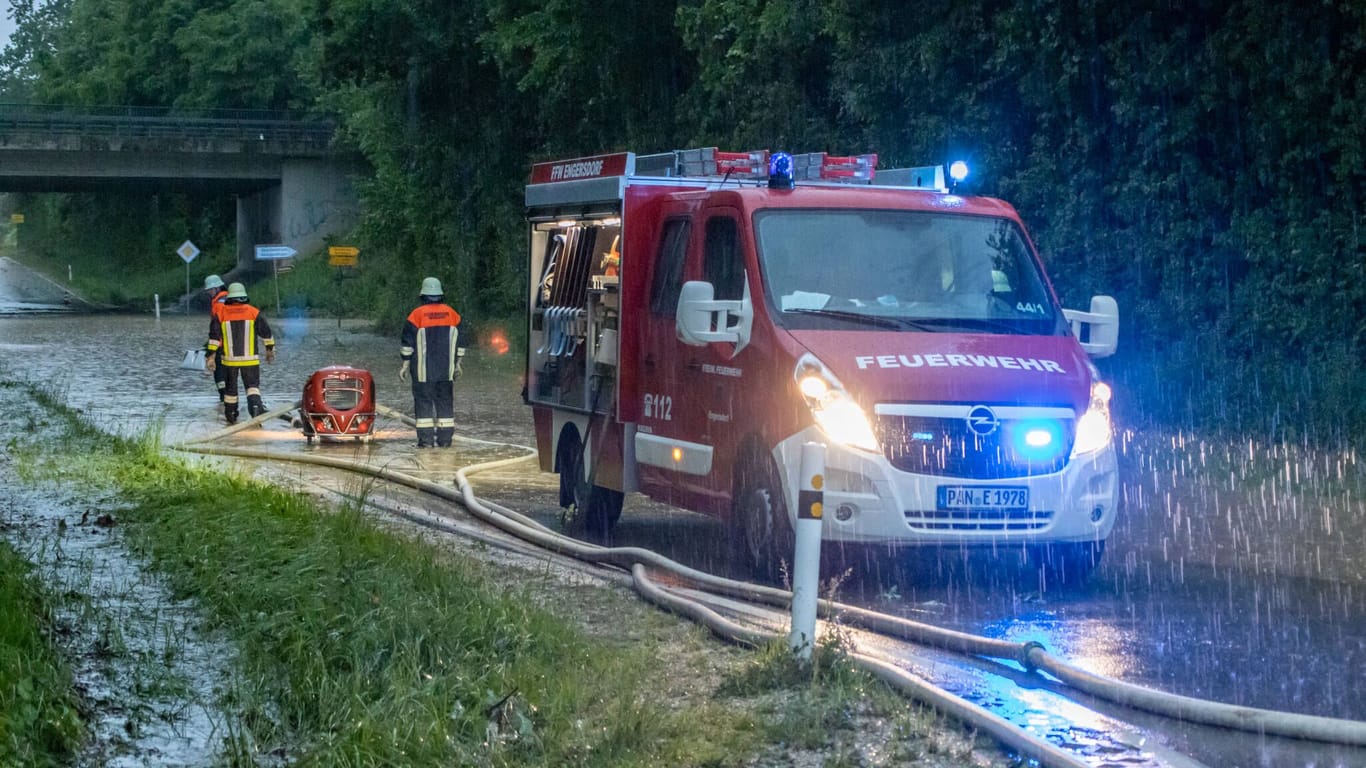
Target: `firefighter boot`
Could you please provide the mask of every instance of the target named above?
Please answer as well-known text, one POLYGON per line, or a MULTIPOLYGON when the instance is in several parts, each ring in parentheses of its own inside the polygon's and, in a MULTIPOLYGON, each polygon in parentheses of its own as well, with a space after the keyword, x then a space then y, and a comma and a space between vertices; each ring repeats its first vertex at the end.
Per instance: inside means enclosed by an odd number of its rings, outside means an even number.
POLYGON ((235 425, 238 419, 239 411, 237 403, 225 403, 223 410, 225 420, 228 425, 235 425))
POLYGON ((248 395, 248 411, 251 417, 255 417, 265 413, 266 409, 263 403, 262 398, 258 395, 248 395))

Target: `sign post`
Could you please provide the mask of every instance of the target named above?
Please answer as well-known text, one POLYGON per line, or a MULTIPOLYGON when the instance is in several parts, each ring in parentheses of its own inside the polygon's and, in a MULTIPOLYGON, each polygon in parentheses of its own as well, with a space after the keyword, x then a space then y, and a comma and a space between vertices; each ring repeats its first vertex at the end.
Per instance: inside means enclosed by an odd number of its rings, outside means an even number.
POLYGON ((190 240, 185 240, 175 251, 185 263, 186 275, 186 290, 185 294, 186 310, 186 314, 189 315, 191 292, 189 266, 192 261, 199 255, 200 251, 190 240))
POLYGON ((255 250, 255 259, 260 260, 268 260, 273 262, 273 268, 276 304, 276 317, 280 316, 281 309, 278 285, 278 264, 280 260, 291 258, 298 252, 294 249, 286 245, 274 244, 276 245, 256 245, 255 250))

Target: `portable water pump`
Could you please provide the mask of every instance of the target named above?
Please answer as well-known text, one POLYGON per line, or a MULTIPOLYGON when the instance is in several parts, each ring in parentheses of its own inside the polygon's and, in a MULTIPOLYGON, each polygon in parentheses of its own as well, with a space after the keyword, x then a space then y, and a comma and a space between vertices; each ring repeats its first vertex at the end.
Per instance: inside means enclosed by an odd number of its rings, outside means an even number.
POLYGON ((344 365, 332 365, 314 372, 305 384, 300 412, 303 432, 310 444, 315 438, 333 440, 349 438, 365 442, 372 438, 375 422, 376 401, 373 375, 369 371, 344 365))

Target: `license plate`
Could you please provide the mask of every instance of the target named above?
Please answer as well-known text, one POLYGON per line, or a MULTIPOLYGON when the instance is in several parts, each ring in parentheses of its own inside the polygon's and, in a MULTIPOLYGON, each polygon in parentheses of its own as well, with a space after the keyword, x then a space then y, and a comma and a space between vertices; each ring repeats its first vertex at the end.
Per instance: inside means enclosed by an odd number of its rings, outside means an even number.
POLYGON ((937 505, 939 509, 1028 509, 1029 491, 1028 487, 1004 486, 939 486, 937 490, 937 505))

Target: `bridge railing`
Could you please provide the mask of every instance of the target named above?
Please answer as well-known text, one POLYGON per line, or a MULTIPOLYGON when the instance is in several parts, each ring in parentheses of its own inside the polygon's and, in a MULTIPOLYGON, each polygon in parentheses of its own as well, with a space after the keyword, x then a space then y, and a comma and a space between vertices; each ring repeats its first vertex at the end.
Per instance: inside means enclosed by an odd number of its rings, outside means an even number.
POLYGON ((335 126, 329 121, 296 117, 286 112, 255 110, 173 110, 162 108, 132 107, 86 107, 0 103, 0 133, 126 137, 253 140, 325 146, 331 141, 335 126))

